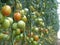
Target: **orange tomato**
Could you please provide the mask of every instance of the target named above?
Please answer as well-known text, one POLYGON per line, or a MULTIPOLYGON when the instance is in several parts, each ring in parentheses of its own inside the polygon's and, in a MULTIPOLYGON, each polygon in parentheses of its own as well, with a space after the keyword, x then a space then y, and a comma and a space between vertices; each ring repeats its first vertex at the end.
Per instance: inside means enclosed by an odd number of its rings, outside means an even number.
POLYGON ((14 20, 19 21, 21 18, 21 14, 19 12, 15 12, 17 13, 14 13, 14 20))
POLYGON ((4 5, 2 8, 2 14, 5 16, 9 16, 11 13, 11 7, 8 5, 4 5))
POLYGON ((37 41, 39 40, 39 36, 38 35, 34 35, 34 40, 37 41))

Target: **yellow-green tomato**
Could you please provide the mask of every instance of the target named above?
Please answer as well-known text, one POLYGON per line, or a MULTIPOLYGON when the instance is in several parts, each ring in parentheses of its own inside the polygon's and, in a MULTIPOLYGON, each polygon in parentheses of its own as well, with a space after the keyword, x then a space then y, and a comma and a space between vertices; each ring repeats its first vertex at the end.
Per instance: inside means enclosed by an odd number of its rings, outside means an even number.
POLYGON ((0 23, 3 23, 4 19, 4 17, 0 12, 0 23))
POLYGON ((27 22, 27 17, 24 15, 22 18, 23 21, 26 22, 27 22))
POLYGON ((18 35, 20 34, 20 29, 16 29, 15 33, 18 35))
POLYGON ((25 15, 25 10, 20 10, 21 15, 25 15))
POLYGON ((33 41, 33 43, 34 45, 38 45, 38 42, 37 41, 33 41))
POLYGON ((6 19, 5 19, 2 25, 4 29, 5 28, 9 28, 10 26, 10 21, 6 19))
POLYGON ((22 4, 20 3, 21 4, 17 3, 16 6, 17 9, 22 9, 22 4))
POLYGON ((4 35, 3 33, 0 33, 0 40, 3 39, 4 35))
POLYGON ((22 29, 24 29, 26 25, 24 21, 20 20, 18 23, 18 27, 22 29))
POLYGON ((7 17, 7 18, 10 22, 11 25, 13 23, 13 19, 11 17, 7 17))
POLYGON ((21 32, 20 37, 23 38, 24 36, 23 32, 22 34, 21 32))

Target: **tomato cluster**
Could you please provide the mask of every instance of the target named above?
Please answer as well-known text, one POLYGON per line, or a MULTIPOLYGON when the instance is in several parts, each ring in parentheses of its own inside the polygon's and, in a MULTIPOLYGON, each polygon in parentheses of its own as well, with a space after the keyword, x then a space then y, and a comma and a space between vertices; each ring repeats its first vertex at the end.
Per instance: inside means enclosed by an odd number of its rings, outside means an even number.
MULTIPOLYGON (((14 39, 14 37, 17 37, 15 38, 16 41, 20 41, 20 39, 21 37, 24 37, 24 34, 23 34, 25 30, 25 28, 27 28, 27 26, 26 23, 28 23, 28 20, 26 15, 28 11, 28 9, 26 8, 24 10, 17 11, 13 13, 12 17, 10 16, 12 12, 12 9, 11 6, 8 5, 5 5, 2 8, 1 12, 0 12, 0 16, 1 17, 0 20, 2 20, 0 21, 1 28, 4 28, 2 30, 5 30, 6 32, 4 32, 0 34, 0 39, 7 38, 8 35, 9 38, 8 39, 10 38, 9 31, 6 31, 6 30, 12 30, 12 35, 14 39), (21 35, 19 36, 19 35, 21 35)), ((26 38, 29 40, 28 38, 32 37, 34 39, 34 41, 38 41, 39 40, 39 36, 34 34, 32 31, 30 36, 30 33, 28 33, 27 37, 26 38), (29 37, 27 38, 27 37, 29 37)), ((35 29, 33 29, 36 30, 37 32, 38 28, 35 29)), ((28 30, 27 32, 29 32, 28 30)), ((32 17, 33 18, 33 17, 32 17)), ((41 19, 40 20, 41 20, 41 19)))
POLYGON ((12 9, 11 6, 7 5, 4 5, 1 10, 0 13, 0 24, 1 26, 0 27, 1 29, 6 31, 6 32, 2 32, 0 35, 0 39, 3 39, 5 35, 6 38, 6 40, 8 35, 10 38, 9 32, 7 33, 6 29, 7 30, 9 31, 11 29, 12 30, 12 34, 16 36, 16 38, 20 38, 18 37, 17 36, 21 34, 21 31, 25 29, 26 25, 27 19, 26 15, 23 15, 19 12, 14 12, 11 18, 12 9))
MULTIPOLYGON (((48 7, 48 6, 48 5, 47 5, 45 5, 49 3, 51 2, 42 0, 41 1, 39 0, 24 0, 24 2, 21 0, 13 0, 15 1, 12 0, 5 0, 3 5, 1 5, 2 7, 0 11, 0 40, 2 40, 8 43, 8 41, 10 45, 48 45, 48 43, 52 45, 54 45, 52 43, 54 40, 56 32, 55 32, 53 27, 54 25, 52 27, 52 23, 51 22, 55 23, 56 25, 56 22, 53 22, 53 17, 49 15, 51 15, 53 11, 51 13, 48 11, 46 10, 48 9, 44 9, 47 8, 50 10, 51 9, 55 10, 53 9, 55 8, 52 8, 48 7), (9 4, 9 1, 10 1, 11 4, 12 2, 12 5, 9 4), (47 12, 51 14, 46 14, 47 12), (52 18, 52 20, 49 19, 52 18), (23 5, 24 3, 24 7, 23 5), (47 6, 47 7, 44 7, 46 6, 47 6), (49 22, 49 26, 48 24, 49 22)), ((5 44, 3 45, 7 45, 9 44, 5 44)), ((54 7, 56 5, 52 6, 54 7)), ((0 0, 2 1, 3 1, 4 0, 0 0)), ((0 2, 2 3, 4 2, 0 2)), ((49 4, 49 6, 51 5, 49 4)))

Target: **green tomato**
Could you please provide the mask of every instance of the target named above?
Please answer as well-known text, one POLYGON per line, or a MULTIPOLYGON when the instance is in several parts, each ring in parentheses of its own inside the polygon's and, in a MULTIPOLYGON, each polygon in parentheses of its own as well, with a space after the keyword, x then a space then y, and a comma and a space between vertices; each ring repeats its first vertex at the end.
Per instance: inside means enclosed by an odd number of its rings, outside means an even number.
POLYGON ((39 23, 44 21, 43 20, 42 18, 36 18, 35 21, 36 24, 41 24, 39 23))
POLYGON ((33 43, 34 45, 38 45, 38 42, 37 41, 33 41, 33 43))
POLYGON ((13 23, 13 19, 11 17, 7 17, 7 18, 10 22, 11 25, 13 23))
POLYGON ((6 34, 4 34, 4 39, 9 40, 9 36, 6 34))
POLYGON ((0 12, 0 23, 3 23, 4 19, 4 17, 0 12))
POLYGON ((20 2, 19 7, 20 5, 20 9, 22 9, 22 4, 20 2))
POLYGON ((17 29, 17 23, 13 23, 12 25, 12 29, 17 29))
POLYGON ((36 15, 32 15, 32 19, 36 19, 38 17, 36 15))
POLYGON ((34 40, 31 36, 30 40, 33 41, 34 40))
POLYGON ((27 22, 27 17, 24 15, 22 18, 23 21, 26 22, 27 22))
POLYGON ((22 9, 22 4, 20 3, 21 4, 17 3, 16 6, 17 9, 22 9))
POLYGON ((20 33, 20 29, 16 29, 16 32, 15 32, 18 36, 20 33))
POLYGON ((44 20, 41 18, 37 18, 36 21, 41 22, 44 20))
POLYGON ((6 29, 10 27, 10 21, 6 19, 5 19, 2 25, 4 29, 5 27, 6 29))
POLYGON ((45 26, 44 22, 42 22, 38 23, 42 26, 45 26))
POLYGON ((25 10, 20 10, 21 15, 25 15, 25 10))
POLYGON ((34 27, 34 31, 38 32, 39 30, 39 28, 38 27, 34 27))
POLYGON ((27 8, 24 9, 26 13, 27 12, 30 10, 27 8))
POLYGON ((4 35, 3 33, 0 33, 0 40, 3 39, 4 35))
POLYGON ((18 23, 18 27, 22 29, 24 29, 26 24, 25 23, 24 21, 20 20, 18 23))
POLYGON ((26 16, 29 11, 29 9, 28 8, 24 8, 25 14, 26 16))
POLYGON ((16 41, 20 41, 20 35, 18 35, 17 37, 16 35, 16 39, 15 37, 16 41))
POLYGON ((20 36, 22 39, 24 37, 23 33, 21 33, 20 36))

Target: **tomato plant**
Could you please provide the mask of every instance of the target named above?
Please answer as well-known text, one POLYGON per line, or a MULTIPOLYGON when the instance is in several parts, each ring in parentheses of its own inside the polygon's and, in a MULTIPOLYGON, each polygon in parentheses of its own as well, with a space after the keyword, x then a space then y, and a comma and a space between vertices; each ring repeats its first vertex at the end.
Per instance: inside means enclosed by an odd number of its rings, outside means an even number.
POLYGON ((56 30, 58 30, 58 24, 59 26, 58 21, 58 17, 56 11, 57 13, 57 3, 56 2, 58 1, 54 0, 0 0, 0 45, 54 45, 56 44, 52 44, 55 42, 56 38, 56 30))

